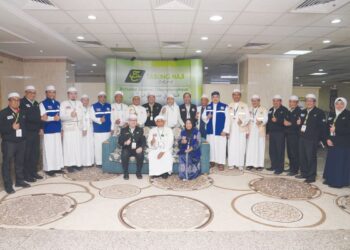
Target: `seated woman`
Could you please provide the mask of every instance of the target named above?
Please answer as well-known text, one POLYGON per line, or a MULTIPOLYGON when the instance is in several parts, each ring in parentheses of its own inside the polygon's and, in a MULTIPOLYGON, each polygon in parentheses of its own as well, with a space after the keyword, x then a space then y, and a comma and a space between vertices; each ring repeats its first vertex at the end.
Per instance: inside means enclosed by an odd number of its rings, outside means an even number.
POLYGON ((185 122, 185 129, 181 133, 181 138, 179 141, 179 178, 185 181, 197 178, 201 174, 200 159, 201 155, 200 146, 200 140, 201 136, 197 128, 193 126, 191 120, 187 119, 185 122))
POLYGON ((350 111, 346 109, 347 103, 345 98, 340 97, 335 100, 335 112, 330 112, 328 120, 328 140, 327 138, 328 151, 325 168, 323 176, 325 180, 324 183, 330 186, 339 188, 350 185, 350 111))

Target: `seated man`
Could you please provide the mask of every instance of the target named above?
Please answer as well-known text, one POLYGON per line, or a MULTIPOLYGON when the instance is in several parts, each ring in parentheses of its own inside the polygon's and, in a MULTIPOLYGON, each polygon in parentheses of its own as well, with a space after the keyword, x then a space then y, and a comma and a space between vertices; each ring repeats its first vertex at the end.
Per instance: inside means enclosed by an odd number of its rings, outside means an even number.
POLYGON ((119 145, 122 147, 121 158, 123 168, 124 172, 124 179, 127 180, 129 179, 128 166, 130 156, 134 156, 136 159, 137 168, 136 175, 138 179, 142 179, 141 170, 143 165, 144 155, 144 149, 146 145, 146 141, 143 133, 143 129, 137 126, 137 115, 131 114, 128 120, 128 126, 121 129, 121 132, 118 141, 119 145))
POLYGON ((165 126, 165 118, 159 114, 155 119, 157 127, 152 128, 149 133, 147 141, 150 150, 149 153, 149 175, 153 177, 156 176, 162 176, 162 178, 166 179, 172 171, 173 164, 172 149, 174 140, 174 136, 171 128, 165 126))

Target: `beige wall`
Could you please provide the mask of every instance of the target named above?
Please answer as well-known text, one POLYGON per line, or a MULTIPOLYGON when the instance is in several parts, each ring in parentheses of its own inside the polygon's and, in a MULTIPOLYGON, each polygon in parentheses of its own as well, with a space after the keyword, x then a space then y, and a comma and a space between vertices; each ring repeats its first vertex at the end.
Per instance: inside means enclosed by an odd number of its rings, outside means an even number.
POLYGON ((91 104, 97 101, 97 94, 101 91, 105 91, 105 83, 103 82, 78 82, 73 85, 77 88, 79 97, 84 94, 87 94, 90 98, 90 102, 91 104))

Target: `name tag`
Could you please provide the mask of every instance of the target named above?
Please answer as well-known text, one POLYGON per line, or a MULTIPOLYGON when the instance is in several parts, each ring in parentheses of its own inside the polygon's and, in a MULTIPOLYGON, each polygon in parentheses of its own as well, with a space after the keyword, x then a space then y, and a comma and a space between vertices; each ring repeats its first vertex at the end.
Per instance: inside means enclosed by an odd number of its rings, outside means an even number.
POLYGON ((150 116, 150 121, 153 121, 153 116, 150 116))
POLYGON ((26 107, 31 107, 30 104, 26 104, 26 107))
POLYGON ((16 137, 22 137, 22 129, 18 129, 17 131, 16 129, 16 137))
POLYGON ((307 127, 306 125, 302 125, 301 128, 301 132, 305 132, 307 127))
POLYGON ((10 116, 7 116, 7 120, 10 120, 14 118, 11 114, 10 116))
POLYGON ((132 142, 131 147, 132 149, 136 149, 136 142, 132 142))

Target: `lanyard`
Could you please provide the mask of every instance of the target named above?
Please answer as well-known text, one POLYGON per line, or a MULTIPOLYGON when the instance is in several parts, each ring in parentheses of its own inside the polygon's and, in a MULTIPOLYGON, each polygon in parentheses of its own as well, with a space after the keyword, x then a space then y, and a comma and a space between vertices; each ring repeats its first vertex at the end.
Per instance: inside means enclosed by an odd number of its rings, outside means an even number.
POLYGON ((254 113, 253 111, 253 119, 255 119, 257 111, 258 111, 259 107, 257 107, 255 111, 254 113))
POLYGON ((157 128, 157 132, 160 139, 162 139, 163 136, 164 138, 164 127, 161 134, 159 131, 159 128, 157 128))
POLYGON ((20 114, 19 110, 17 113, 13 112, 13 116, 15 117, 15 123, 17 123, 19 118, 19 112, 20 114))
POLYGON ((118 104, 117 102, 116 105, 117 111, 123 111, 123 107, 122 103, 118 104), (117 106, 120 105, 120 108, 117 106))
POLYGON ((306 125, 307 121, 309 117, 309 113, 313 110, 312 109, 309 111, 307 111, 307 115, 306 116, 303 124, 306 125))
POLYGON ((239 108, 239 104, 236 109, 233 109, 234 113, 234 116, 236 116, 236 114, 239 108))
POLYGON ((135 141, 134 134, 133 133, 135 131, 135 127, 133 132, 132 132, 130 128, 129 127, 129 132, 131 136, 132 141, 134 142, 135 141))

